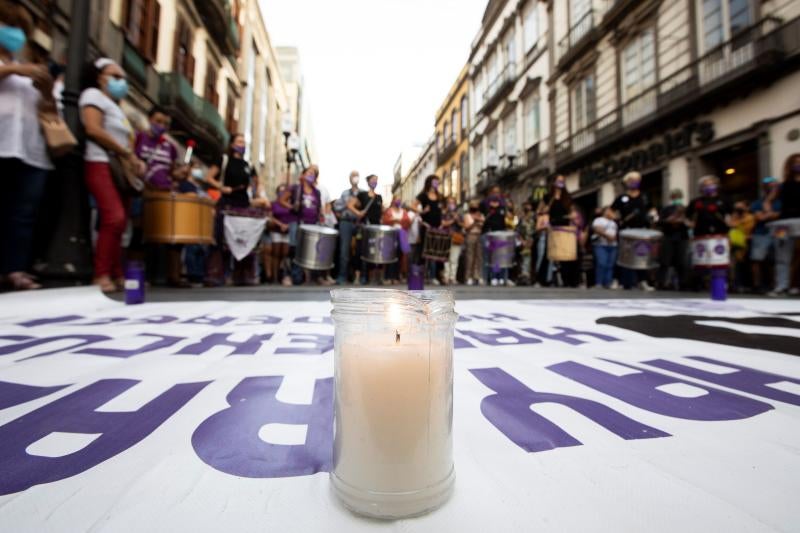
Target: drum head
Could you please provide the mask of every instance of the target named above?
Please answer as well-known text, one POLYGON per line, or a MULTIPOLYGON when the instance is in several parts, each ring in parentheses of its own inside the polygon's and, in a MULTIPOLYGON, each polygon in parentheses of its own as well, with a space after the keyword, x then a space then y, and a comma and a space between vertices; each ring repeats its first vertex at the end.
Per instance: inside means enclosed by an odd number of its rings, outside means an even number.
POLYGON ((658 239, 663 237, 662 232, 654 230, 646 229, 627 229, 619 231, 620 237, 628 237, 636 239, 658 239))
POLYGON ((302 231, 306 231, 312 233, 316 233, 328 235, 338 235, 338 231, 332 228, 326 227, 327 226, 305 224, 301 224, 298 228, 302 231))

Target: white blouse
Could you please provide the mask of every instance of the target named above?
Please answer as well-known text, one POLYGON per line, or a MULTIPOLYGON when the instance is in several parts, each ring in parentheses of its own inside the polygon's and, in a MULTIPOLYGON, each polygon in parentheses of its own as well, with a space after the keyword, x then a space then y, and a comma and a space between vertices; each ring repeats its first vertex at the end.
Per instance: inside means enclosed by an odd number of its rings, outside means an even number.
MULTIPOLYGON (((35 88, 31 79, 27 77, 11 74, 0 80, 0 133, 0 158, 16 158, 28 165, 36 168, 50 170, 54 169, 48 153, 47 146, 38 119, 38 104, 41 97, 39 90, 35 88)), ((6 64, 0 60, 0 65, 6 64)))

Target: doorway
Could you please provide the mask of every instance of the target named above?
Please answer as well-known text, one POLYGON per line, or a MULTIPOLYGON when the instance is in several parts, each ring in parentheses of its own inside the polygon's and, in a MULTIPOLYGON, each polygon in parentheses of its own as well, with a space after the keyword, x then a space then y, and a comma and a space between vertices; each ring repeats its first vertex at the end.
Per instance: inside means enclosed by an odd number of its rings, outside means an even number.
POLYGON ((733 202, 740 201, 751 202, 758 198, 759 187, 758 145, 756 140, 750 140, 701 157, 710 172, 720 178, 721 192, 723 196, 733 202))

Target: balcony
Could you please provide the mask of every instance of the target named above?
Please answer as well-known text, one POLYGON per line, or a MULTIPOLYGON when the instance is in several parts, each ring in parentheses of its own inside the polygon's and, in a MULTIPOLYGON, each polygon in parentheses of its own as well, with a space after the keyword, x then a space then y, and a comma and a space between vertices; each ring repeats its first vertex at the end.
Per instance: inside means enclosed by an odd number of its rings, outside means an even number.
POLYGON ((197 151, 199 155, 211 156, 215 154, 221 153, 228 140, 228 135, 222 118, 213 104, 195 94, 189 81, 183 76, 177 73, 166 73, 161 75, 158 99, 160 104, 172 115, 176 136, 185 140, 192 138, 198 143, 197 151))
POLYGON ((783 56, 800 53, 800 16, 785 24, 774 18, 766 18, 736 34, 732 39, 720 45, 695 61, 684 66, 612 111, 575 132, 556 147, 556 161, 560 171, 578 167, 597 151, 615 149, 652 133, 646 130, 656 127, 660 129, 670 127, 744 94, 760 86, 768 84, 781 74, 781 65, 783 56))
POLYGON ((456 152, 458 146, 454 138, 446 139, 444 146, 438 151, 437 156, 437 165, 441 166, 448 162, 456 152))
POLYGON ((230 0, 195 0, 195 6, 208 32, 223 54, 231 56, 236 55, 239 48, 240 40, 238 28, 231 14, 230 0))
POLYGON ((593 47, 598 41, 600 36, 600 32, 597 26, 597 20, 600 18, 598 12, 594 10, 589 10, 570 28, 565 37, 560 40, 556 49, 556 61, 558 69, 565 70, 578 58, 582 56, 585 52, 593 47))
POLYGON ((516 62, 509 62, 495 79, 491 81, 484 93, 483 105, 480 112, 486 114, 498 104, 511 90, 516 80, 516 62))

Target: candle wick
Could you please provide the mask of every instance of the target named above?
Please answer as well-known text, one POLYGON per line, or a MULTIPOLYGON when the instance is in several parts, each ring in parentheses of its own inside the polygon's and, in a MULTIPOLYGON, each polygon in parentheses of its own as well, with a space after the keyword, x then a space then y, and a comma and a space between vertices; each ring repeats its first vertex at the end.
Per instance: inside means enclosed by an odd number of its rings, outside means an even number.
POLYGON ((400 340, 400 335, 398 330, 396 330, 396 334, 395 341, 396 339, 396 344, 399 344, 400 340))

